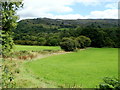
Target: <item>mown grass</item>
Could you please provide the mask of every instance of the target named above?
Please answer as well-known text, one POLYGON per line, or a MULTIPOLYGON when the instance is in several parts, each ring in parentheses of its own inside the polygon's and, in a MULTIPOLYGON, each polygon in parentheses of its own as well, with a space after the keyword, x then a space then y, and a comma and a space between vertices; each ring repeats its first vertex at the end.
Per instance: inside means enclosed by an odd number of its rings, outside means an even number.
POLYGON ((56 46, 34 46, 20 45, 15 45, 14 49, 16 50, 14 51, 36 51, 49 50, 61 50, 60 47, 56 46))
POLYGON ((82 86, 84 88, 94 88, 101 82, 104 77, 117 77, 118 75, 118 49, 114 48, 88 48, 88 49, 76 52, 60 55, 51 56, 46 58, 40 59, 31 62, 27 62, 25 65, 25 69, 26 68, 36 75, 37 77, 42 78, 47 81, 53 82, 57 84, 57 86, 62 86, 69 87, 66 85, 73 85, 74 83, 78 86, 82 86))

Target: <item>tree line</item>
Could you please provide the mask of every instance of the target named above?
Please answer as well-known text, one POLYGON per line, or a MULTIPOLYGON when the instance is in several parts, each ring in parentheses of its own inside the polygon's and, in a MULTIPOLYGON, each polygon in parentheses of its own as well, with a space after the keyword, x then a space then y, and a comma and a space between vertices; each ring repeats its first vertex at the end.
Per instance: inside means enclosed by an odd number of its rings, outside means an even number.
POLYGON ((77 28, 68 28, 64 30, 59 30, 56 28, 47 28, 47 30, 46 32, 44 27, 44 29, 41 29, 45 32, 38 32, 39 30, 37 32, 35 31, 32 32, 28 30, 28 32, 24 33, 21 31, 19 31, 19 34, 15 32, 14 33, 14 42, 15 44, 26 45, 31 45, 48 46, 60 46, 60 44, 63 40, 65 38, 76 38, 80 36, 84 36, 90 39, 91 40, 91 44, 90 47, 100 47, 98 48, 105 47, 113 47, 118 48, 120 45, 120 41, 119 43, 120 39, 119 37, 120 29, 119 31, 118 27, 108 28, 103 28, 98 25, 94 24, 93 24, 83 27, 78 26, 77 28), (48 31, 50 32, 47 32, 48 31))

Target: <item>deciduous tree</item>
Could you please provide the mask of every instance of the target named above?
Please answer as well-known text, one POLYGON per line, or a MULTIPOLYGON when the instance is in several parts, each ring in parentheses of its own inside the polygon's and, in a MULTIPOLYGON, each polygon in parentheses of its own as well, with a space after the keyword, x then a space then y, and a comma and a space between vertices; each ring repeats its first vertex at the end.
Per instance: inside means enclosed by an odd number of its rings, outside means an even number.
POLYGON ((12 30, 17 26, 17 22, 16 22, 18 19, 18 15, 17 17, 16 12, 21 6, 22 8, 23 3, 22 5, 22 0, 21 1, 19 0, 19 2, 12 2, 12 0, 8 0, 6 1, 0 2, 1 6, 1 10, 0 10, 2 14, 2 55, 4 56, 9 55, 12 49, 14 44, 12 38, 12 34, 13 34, 12 30))

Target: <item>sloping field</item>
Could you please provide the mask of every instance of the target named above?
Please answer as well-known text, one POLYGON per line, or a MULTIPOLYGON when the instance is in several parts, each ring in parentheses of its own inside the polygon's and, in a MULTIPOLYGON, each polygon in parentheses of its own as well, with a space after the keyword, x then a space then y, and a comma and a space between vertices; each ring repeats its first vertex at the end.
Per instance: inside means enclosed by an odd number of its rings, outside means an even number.
POLYGON ((118 70, 117 72, 118 66, 118 49, 116 48, 88 48, 88 49, 76 52, 60 55, 51 56, 46 58, 40 59, 30 62, 26 63, 25 66, 28 69, 32 72, 35 73, 33 74, 39 77, 39 78, 43 78, 43 79, 54 83, 58 86, 62 86, 73 85, 74 83, 78 86, 82 86, 84 88, 94 88, 101 82, 104 77, 114 77, 118 76, 118 70))

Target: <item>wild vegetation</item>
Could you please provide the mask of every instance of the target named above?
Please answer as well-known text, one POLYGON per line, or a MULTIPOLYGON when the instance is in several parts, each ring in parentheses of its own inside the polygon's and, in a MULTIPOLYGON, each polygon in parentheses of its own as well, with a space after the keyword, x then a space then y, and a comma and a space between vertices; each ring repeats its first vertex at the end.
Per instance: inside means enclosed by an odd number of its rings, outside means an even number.
POLYGON ((102 80, 105 81, 103 83, 99 85, 100 90, 109 90, 107 89, 119 90, 120 88, 120 80, 117 78, 112 78, 106 77, 102 80))

